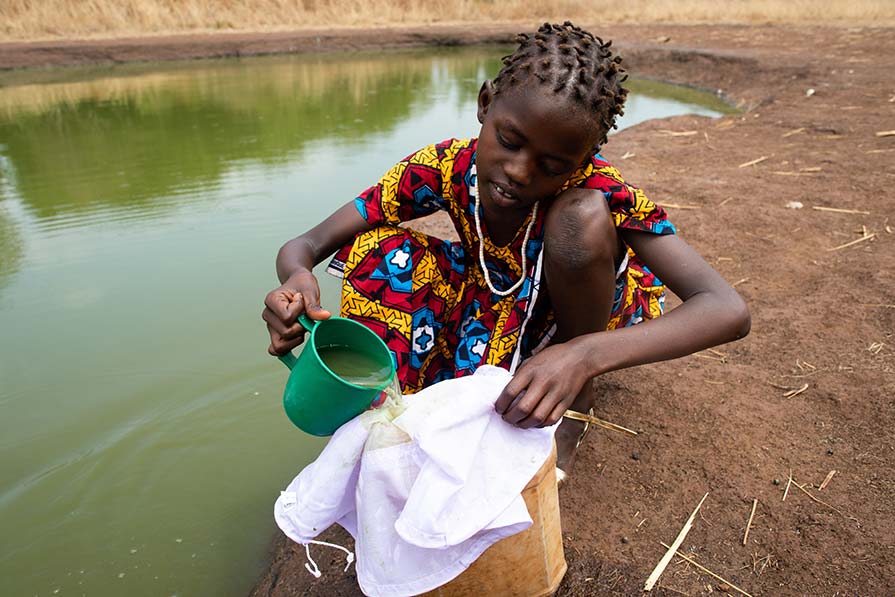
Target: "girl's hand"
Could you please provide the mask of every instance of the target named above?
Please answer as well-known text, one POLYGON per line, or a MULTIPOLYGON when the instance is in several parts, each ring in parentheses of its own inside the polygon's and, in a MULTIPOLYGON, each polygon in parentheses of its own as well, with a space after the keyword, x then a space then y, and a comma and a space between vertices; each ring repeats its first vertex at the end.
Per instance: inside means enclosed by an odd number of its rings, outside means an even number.
POLYGON ((313 320, 327 320, 332 314, 320 305, 320 295, 317 279, 310 270, 347 243, 359 233, 373 228, 360 214, 352 200, 340 208, 325 220, 310 230, 284 244, 277 255, 277 276, 283 285, 267 294, 265 301, 265 308, 261 316, 267 324, 271 340, 268 352, 280 357, 303 342, 305 330, 295 319, 304 312, 313 320))
POLYGON ((294 274, 281 286, 269 292, 265 298, 265 307, 262 313, 262 319, 266 322, 271 341, 268 351, 272 356, 282 356, 303 342, 306 329, 296 319, 303 313, 313 320, 324 320, 330 317, 331 313, 319 304, 319 288, 316 279, 312 273, 307 271, 294 274))
POLYGON ((560 344, 549 346, 524 362, 502 392, 495 404, 495 410, 502 415, 504 420, 521 428, 542 427, 558 422, 592 376, 588 370, 580 341, 573 340, 560 344))

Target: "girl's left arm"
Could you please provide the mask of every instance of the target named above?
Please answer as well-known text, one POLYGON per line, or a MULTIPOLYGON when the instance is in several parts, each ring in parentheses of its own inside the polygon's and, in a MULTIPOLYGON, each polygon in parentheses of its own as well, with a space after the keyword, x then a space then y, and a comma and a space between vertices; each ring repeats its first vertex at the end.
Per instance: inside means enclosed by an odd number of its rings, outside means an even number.
POLYGON ((498 398, 494 408, 507 420, 525 427, 548 425, 556 422, 582 388, 591 378, 613 370, 685 356, 706 348, 739 339, 748 334, 751 324, 750 314, 744 300, 699 254, 677 235, 656 235, 644 232, 622 231, 624 240, 656 276, 684 302, 680 306, 659 317, 625 328, 582 335, 563 343, 550 346, 526 361, 498 398))
POLYGON ((739 339, 750 333, 751 319, 747 305, 733 287, 691 247, 677 235, 658 235, 635 231, 622 231, 622 237, 650 270, 684 303, 658 318, 645 321, 640 324, 608 332, 586 335, 571 341, 583 343, 591 376, 623 368, 685 356, 710 347, 739 339))

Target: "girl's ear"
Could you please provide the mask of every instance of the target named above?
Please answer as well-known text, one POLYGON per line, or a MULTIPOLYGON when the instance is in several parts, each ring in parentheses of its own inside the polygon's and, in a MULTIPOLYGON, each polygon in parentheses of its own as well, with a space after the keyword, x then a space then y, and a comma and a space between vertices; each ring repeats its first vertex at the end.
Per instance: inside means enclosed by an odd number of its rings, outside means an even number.
POLYGON ((492 82, 490 80, 486 80, 482 85, 478 97, 478 104, 477 117, 480 124, 484 124, 484 118, 494 98, 494 90, 492 82))

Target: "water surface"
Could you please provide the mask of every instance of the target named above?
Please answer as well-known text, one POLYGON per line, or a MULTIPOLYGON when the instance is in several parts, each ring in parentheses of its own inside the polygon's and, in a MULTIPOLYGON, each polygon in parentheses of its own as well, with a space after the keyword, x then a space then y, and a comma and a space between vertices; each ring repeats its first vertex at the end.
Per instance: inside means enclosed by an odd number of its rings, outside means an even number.
MULTIPOLYGON (((0 576, 5 595, 244 595, 260 572, 273 529, 272 504, 278 492, 322 447, 321 440, 298 432, 284 415, 280 401, 287 370, 266 354, 267 334, 259 317, 263 295, 275 285, 274 258, 279 246, 370 186, 395 161, 426 144, 446 138, 476 136, 475 100, 482 80, 498 71, 500 49, 257 58, 13 73, 0 78, 0 480, 0 576)), ((633 82, 623 127, 646 119, 690 112, 714 116, 726 108, 713 97, 658 84, 633 82)), ((321 274, 325 305, 337 310, 337 285, 321 274)))

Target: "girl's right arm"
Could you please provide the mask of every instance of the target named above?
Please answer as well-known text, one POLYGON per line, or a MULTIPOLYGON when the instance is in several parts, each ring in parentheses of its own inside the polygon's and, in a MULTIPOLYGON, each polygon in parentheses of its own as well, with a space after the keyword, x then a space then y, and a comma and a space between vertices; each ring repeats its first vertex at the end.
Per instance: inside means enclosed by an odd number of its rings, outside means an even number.
POLYGON ((318 320, 327 319, 332 314, 320 305, 320 292, 316 277, 312 273, 313 267, 354 238, 356 234, 373 228, 360 214, 352 201, 339 209, 315 227, 284 244, 279 251, 276 261, 276 269, 281 285, 267 294, 262 319, 266 322, 271 341, 268 351, 271 355, 279 356, 287 353, 303 341, 305 330, 297 321, 299 314, 306 313, 310 319, 318 320))

